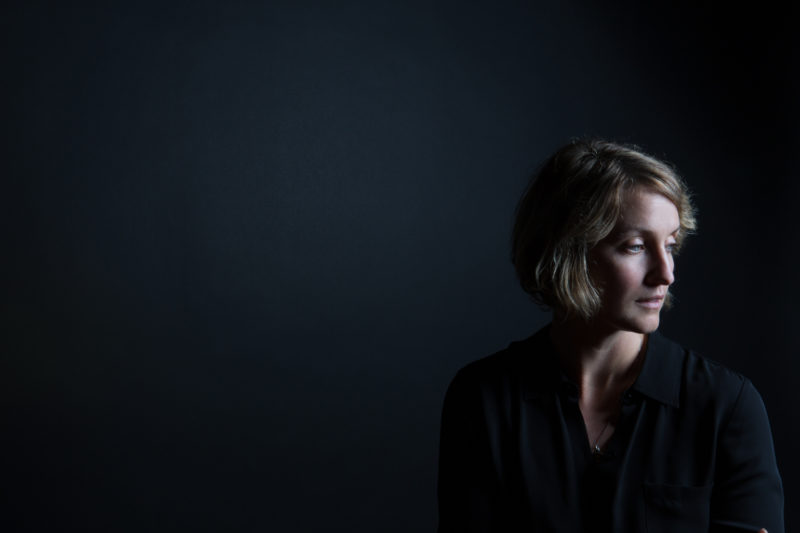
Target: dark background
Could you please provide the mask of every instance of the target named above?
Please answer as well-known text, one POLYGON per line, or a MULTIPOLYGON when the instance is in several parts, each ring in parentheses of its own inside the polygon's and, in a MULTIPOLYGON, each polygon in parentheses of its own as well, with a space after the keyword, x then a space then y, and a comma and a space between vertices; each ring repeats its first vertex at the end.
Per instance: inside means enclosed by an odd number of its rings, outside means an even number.
POLYGON ((788 527, 799 524, 796 416, 800 341, 797 337, 798 59, 792 14, 755 6, 741 11, 544 2, 356 2, 216 3, 11 3, 0 14, 3 61, 3 420, 2 519, 26 530, 178 531, 431 531, 436 525, 435 495, 439 414, 445 388, 458 367, 530 334, 549 319, 518 288, 508 257, 509 232, 516 201, 540 160, 573 136, 598 135, 639 145, 675 163, 695 192, 700 228, 677 263, 676 306, 662 318, 664 333, 752 378, 770 413, 786 494, 788 527))

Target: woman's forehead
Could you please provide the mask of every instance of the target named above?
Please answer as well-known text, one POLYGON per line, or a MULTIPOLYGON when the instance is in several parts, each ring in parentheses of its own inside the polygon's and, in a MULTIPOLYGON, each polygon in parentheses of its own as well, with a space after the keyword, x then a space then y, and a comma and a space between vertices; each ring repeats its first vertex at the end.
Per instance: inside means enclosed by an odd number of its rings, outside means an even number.
POLYGON ((615 225, 614 233, 658 232, 673 233, 680 229, 680 217, 677 208, 672 201, 660 193, 644 188, 637 188, 626 192, 620 207, 620 215, 615 225))

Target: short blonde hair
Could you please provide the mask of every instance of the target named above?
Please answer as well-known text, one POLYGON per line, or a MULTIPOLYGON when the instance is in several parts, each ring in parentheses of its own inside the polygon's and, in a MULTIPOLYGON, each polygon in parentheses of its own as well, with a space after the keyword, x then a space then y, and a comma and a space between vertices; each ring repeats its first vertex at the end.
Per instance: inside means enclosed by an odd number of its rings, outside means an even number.
POLYGON ((635 187, 643 187, 663 195, 675 205, 679 213, 680 227, 677 237, 676 253, 686 236, 696 229, 695 212, 687 186, 670 165, 642 152, 638 147, 594 139, 572 141, 555 152, 543 165, 531 181, 518 204, 512 238, 511 258, 523 289, 539 303, 550 308, 560 317, 580 316, 588 320, 600 309, 600 290, 592 283, 588 266, 588 254, 593 247, 613 230, 619 218, 625 192, 635 187))

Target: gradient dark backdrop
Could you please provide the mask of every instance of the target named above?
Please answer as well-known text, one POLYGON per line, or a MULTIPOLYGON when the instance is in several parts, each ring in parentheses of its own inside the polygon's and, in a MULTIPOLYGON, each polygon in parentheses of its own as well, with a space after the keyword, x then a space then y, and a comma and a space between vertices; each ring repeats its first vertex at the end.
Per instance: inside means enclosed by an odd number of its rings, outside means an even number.
POLYGON ((787 525, 798 525, 798 436, 793 432, 798 408, 797 265, 798 59, 790 12, 624 7, 609 9, 582 3, 361 2, 230 3, 194 2, 65 5, 21 2, 2 7, 3 93, 3 428, 3 521, 25 521, 28 530, 178 531, 431 531, 436 523, 435 494, 439 414, 446 385, 459 367, 534 331, 549 319, 518 289, 507 253, 513 209, 529 175, 546 155, 575 135, 598 135, 635 143, 675 163, 693 188, 699 210, 699 231, 678 261, 675 308, 661 322, 668 335, 749 376, 761 391, 770 413, 787 497, 787 525))

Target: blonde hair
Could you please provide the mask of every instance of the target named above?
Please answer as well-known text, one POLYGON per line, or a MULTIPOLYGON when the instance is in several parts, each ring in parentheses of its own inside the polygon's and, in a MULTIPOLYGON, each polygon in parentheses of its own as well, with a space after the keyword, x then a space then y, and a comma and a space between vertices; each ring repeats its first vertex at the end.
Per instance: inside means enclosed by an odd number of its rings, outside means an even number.
POLYGON ((512 238, 511 258, 523 289, 537 302, 554 310, 557 316, 565 317, 578 316, 589 319, 601 308, 600 291, 591 281, 588 265, 588 252, 612 231, 619 218, 625 192, 635 187, 643 187, 667 197, 678 209, 680 224, 675 252, 679 249, 685 237, 696 229, 695 211, 686 185, 670 165, 642 152, 638 147, 594 139, 572 141, 555 152, 543 165, 531 181, 518 204, 512 238))

